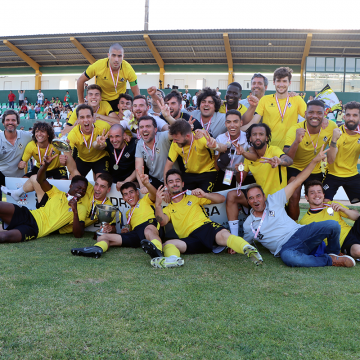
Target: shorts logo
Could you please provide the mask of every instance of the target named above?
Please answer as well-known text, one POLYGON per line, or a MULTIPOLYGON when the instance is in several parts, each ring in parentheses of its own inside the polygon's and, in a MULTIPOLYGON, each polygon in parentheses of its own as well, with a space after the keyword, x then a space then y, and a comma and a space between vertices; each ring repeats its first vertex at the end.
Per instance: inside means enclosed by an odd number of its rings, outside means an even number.
POLYGON ((192 202, 190 201, 188 201, 187 205, 190 206, 192 205, 192 202))
POLYGON ((325 143, 328 139, 326 135, 323 139, 323 140, 325 143))
POLYGON ((129 156, 131 155, 127 152, 124 156, 127 158, 131 157, 129 156))
POLYGON ((323 187, 324 191, 325 190, 329 189, 329 185, 327 184, 326 183, 323 187))
POLYGON ((152 221, 155 219, 149 219, 148 221, 150 224, 154 222, 152 221))
POLYGON ((31 240, 35 238, 35 236, 25 236, 25 241, 27 241, 31 240))
POLYGON ((271 217, 275 217, 275 211, 269 210, 269 216, 271 217))

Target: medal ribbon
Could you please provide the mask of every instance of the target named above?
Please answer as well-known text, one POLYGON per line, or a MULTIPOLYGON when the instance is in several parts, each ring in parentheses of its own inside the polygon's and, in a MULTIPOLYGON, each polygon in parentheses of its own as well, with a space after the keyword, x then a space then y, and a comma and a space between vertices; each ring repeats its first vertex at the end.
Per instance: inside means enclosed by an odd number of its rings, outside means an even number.
POLYGON ((323 204, 324 207, 314 208, 312 208, 309 210, 316 211, 322 210, 328 207, 331 207, 331 205, 327 204, 323 204))
POLYGON ((94 132, 94 126, 93 126, 91 135, 90 139, 89 146, 88 145, 84 135, 81 129, 80 128, 80 133, 82 134, 85 146, 90 150, 92 145, 92 143, 94 132))
POLYGON ((209 131, 209 129, 211 125, 212 117, 207 124, 206 129, 203 122, 202 117, 200 119, 200 122, 203 128, 207 131, 209 131))
POLYGON ((254 235, 254 239, 257 239, 258 234, 265 218, 266 214, 266 210, 264 210, 263 215, 261 219, 258 227, 256 231, 256 233, 253 227, 253 224, 254 220, 250 225, 251 229, 254 235))
POLYGON ((280 103, 279 103, 277 95, 275 95, 275 97, 278 108, 281 118, 282 123, 283 122, 286 111, 288 106, 289 100, 289 96, 287 97, 283 113, 281 110, 280 103))
POLYGON ((124 144, 124 146, 121 152, 120 153, 119 157, 117 159, 116 150, 114 147, 114 156, 116 164, 117 166, 121 158, 126 146, 124 144))
MULTIPOLYGON (((191 145, 190 143, 189 151, 186 162, 184 158, 185 167, 186 167, 188 162, 192 147, 194 138, 193 134, 192 133, 191 145)), ((182 147, 182 152, 184 156, 185 156, 183 148, 182 147)))
POLYGON ((153 150, 152 148, 151 154, 153 155, 149 155, 149 153, 148 153, 145 145, 145 141, 143 144, 143 147, 147 155, 148 155, 151 159, 153 163, 155 156, 155 152, 156 144, 154 140, 153 150))
POLYGON ((350 130, 345 126, 343 127, 347 130, 352 131, 358 134, 360 134, 360 127, 359 124, 356 130, 350 130))
POLYGON ((138 201, 131 212, 130 213, 127 220, 127 224, 129 225, 131 220, 131 218, 137 205, 138 205, 139 201, 138 201))
MULTIPOLYGON (((38 155, 40 164, 42 163, 42 161, 40 149, 39 144, 37 144, 38 151, 38 155)), ((44 158, 46 156, 50 145, 49 143, 44 154, 44 158)))
POLYGON ((183 191, 180 193, 176 195, 171 197, 171 201, 172 200, 176 198, 179 197, 187 192, 189 190, 184 190, 186 191, 183 191))
POLYGON ((311 136, 308 130, 307 126, 306 125, 307 134, 308 134, 314 148, 314 154, 316 154, 316 151, 317 147, 320 134, 321 130, 321 127, 319 131, 317 141, 315 146, 312 140, 311 136))
POLYGON ((117 92, 117 88, 119 77, 120 72, 120 68, 119 68, 117 77, 116 84, 115 82, 113 74, 111 67, 112 66, 109 66, 110 72, 112 79, 115 89, 116 94, 117 92))
POLYGON ((240 171, 240 180, 239 184, 237 188, 237 196, 240 196, 241 194, 241 187, 243 179, 243 171, 240 171))

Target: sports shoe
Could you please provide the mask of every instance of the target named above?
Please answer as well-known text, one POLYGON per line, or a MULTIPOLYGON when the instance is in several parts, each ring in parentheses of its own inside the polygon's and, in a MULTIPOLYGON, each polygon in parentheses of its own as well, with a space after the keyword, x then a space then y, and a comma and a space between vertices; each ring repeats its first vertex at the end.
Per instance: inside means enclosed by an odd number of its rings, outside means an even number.
POLYGON ((262 265, 263 261, 262 257, 255 247, 254 247, 249 244, 243 247, 244 254, 252 260, 257 266, 262 265))
POLYGON ((151 265, 156 268, 162 268, 160 269, 169 268, 183 266, 184 264, 184 260, 181 258, 175 256, 171 256, 169 257, 156 257, 151 260, 151 265))
POLYGON ((7 195, 11 197, 16 201, 19 201, 21 198, 25 193, 20 194, 20 196, 19 196, 14 193, 18 190, 10 190, 5 187, 6 186, 1 186, 1 191, 7 195))
POLYGON ((343 267, 354 267, 356 264, 355 260, 351 257, 347 255, 340 256, 338 255, 332 254, 328 254, 332 259, 332 266, 343 267))
POLYGON ((71 253, 76 256, 81 256, 97 258, 101 257, 101 256, 103 252, 102 248, 101 248, 97 246, 91 246, 93 247, 77 248, 71 249, 71 253))
POLYGON ((158 257, 162 257, 164 256, 163 252, 156 247, 152 242, 145 239, 144 238, 141 242, 141 246, 145 253, 149 255, 152 259, 158 257))

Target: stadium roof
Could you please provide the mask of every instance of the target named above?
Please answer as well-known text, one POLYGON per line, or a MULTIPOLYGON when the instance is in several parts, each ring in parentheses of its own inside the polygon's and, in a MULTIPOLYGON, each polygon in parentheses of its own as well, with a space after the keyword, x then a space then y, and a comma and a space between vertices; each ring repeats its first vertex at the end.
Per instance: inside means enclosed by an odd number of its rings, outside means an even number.
POLYGON ((20 36, 1 38, 0 49, 0 68, 19 67, 30 66, 37 70, 41 67, 53 66, 85 66, 94 61, 105 57, 111 44, 117 42, 124 47, 125 59, 133 65, 154 65, 181 64, 185 65, 198 64, 229 64, 231 60, 234 66, 239 65, 302 65, 306 56, 353 57, 360 56, 360 32, 356 30, 328 30, 266 29, 233 29, 217 30, 205 29, 203 30, 135 31, 123 32, 62 34, 20 36))

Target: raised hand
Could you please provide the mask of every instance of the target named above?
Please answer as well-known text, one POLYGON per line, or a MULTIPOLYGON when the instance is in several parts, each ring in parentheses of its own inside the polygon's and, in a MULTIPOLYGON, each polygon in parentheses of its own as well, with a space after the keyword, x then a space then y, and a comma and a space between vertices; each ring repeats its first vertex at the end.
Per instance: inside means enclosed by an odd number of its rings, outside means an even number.
POLYGON ((157 88, 154 86, 152 86, 148 88, 147 91, 148 95, 152 97, 155 95, 156 95, 157 88))
POLYGON ((165 188, 162 184, 158 189, 156 193, 156 199, 155 204, 156 206, 160 206, 163 201, 165 197, 164 191, 165 193, 165 188))
POLYGON ((276 168, 281 163, 281 159, 276 156, 275 156, 272 158, 271 158, 264 157, 260 158, 264 160, 260 161, 260 163, 268 163, 273 167, 271 168, 276 168))
POLYGON ((331 149, 329 148, 326 150, 324 150, 324 145, 322 145, 322 146, 319 153, 317 154, 313 160, 314 161, 317 163, 326 159, 326 153, 331 149))
POLYGON ((160 102, 158 99, 157 103, 161 111, 162 115, 166 118, 170 116, 170 110, 168 105, 166 103, 165 105, 164 99, 160 98, 160 102))
POLYGON ((139 169, 136 169, 137 172, 141 181, 145 186, 150 184, 149 177, 147 174, 144 174, 144 167, 142 167, 142 171, 139 171, 139 169))
POLYGON ((238 155, 242 155, 246 152, 245 151, 241 145, 236 142, 237 143, 233 143, 234 147, 235 146, 237 156, 238 155))
POLYGON ((211 137, 207 131, 205 131, 205 135, 204 135, 207 141, 207 144, 206 144, 209 149, 215 149, 217 147, 217 143, 215 139, 211 137))
POLYGON ((18 169, 24 169, 26 166, 26 162, 24 161, 20 161, 18 165, 18 169))
POLYGON ((102 147, 102 146, 106 146, 106 139, 108 138, 109 132, 109 130, 106 134, 106 129, 103 129, 102 135, 97 136, 96 140, 98 145, 102 147))
POLYGON ((206 130, 202 129, 196 129, 195 132, 195 139, 197 140, 205 136, 206 132, 207 134, 206 130))
POLYGON ((296 131, 296 141, 300 144, 303 139, 306 133, 306 130, 303 128, 298 128, 296 131))
POLYGON ((59 155, 57 154, 53 155, 52 157, 48 156, 49 155, 44 156, 43 161, 42 160, 41 165, 49 166, 51 164, 52 160, 56 158, 59 155))
POLYGON ((257 106, 259 102, 259 99, 255 96, 251 94, 250 94, 247 99, 250 105, 253 106, 257 106))
POLYGON ((289 95, 289 97, 294 97, 299 96, 299 94, 295 92, 294 93, 293 91, 288 93, 289 95))
POLYGON ((190 124, 192 131, 194 128, 194 124, 196 120, 196 118, 193 118, 191 115, 188 122, 190 124))
POLYGON ((206 194, 202 189, 198 188, 191 191, 193 192, 191 194, 199 198, 203 198, 207 195, 206 194))
POLYGON ((66 166, 67 159, 67 155, 61 154, 59 157, 60 165, 65 166, 66 166))
POLYGON ((342 132, 339 128, 335 128, 333 131, 332 143, 333 142, 335 142, 336 143, 342 134, 342 132))

